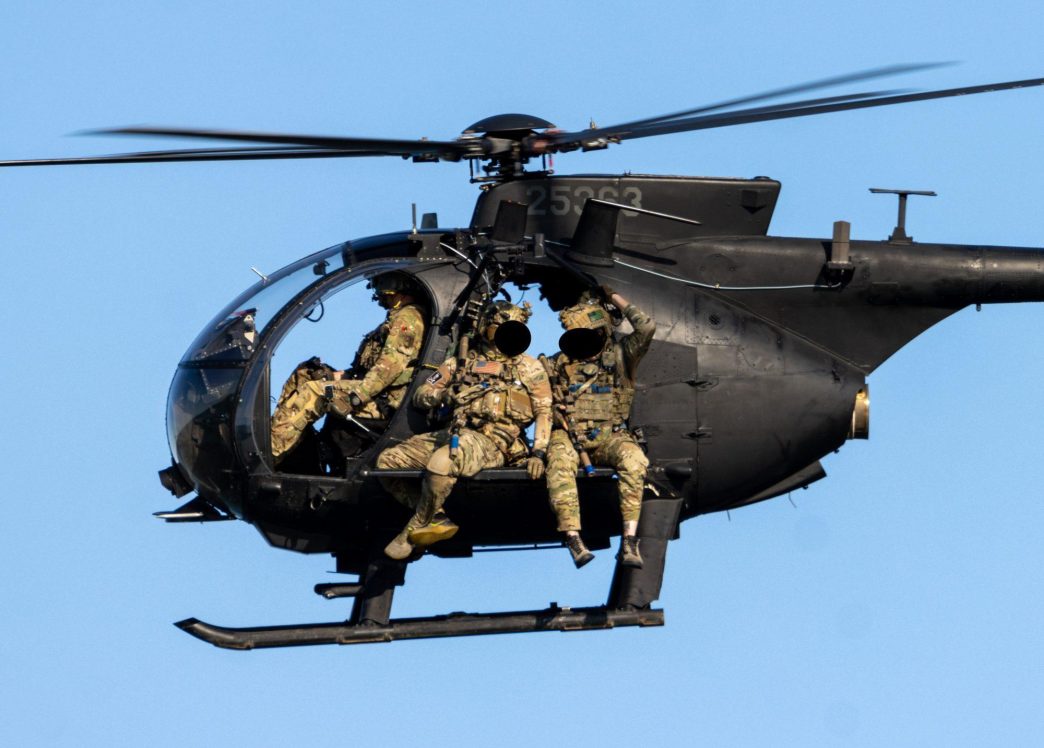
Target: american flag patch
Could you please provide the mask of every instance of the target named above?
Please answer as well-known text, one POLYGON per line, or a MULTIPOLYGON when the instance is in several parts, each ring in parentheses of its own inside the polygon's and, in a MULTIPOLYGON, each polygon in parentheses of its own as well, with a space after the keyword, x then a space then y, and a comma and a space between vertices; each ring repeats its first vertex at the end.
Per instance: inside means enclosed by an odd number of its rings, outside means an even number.
POLYGON ((475 364, 473 368, 474 373, 494 376, 500 374, 503 368, 501 362, 483 360, 479 360, 475 364))

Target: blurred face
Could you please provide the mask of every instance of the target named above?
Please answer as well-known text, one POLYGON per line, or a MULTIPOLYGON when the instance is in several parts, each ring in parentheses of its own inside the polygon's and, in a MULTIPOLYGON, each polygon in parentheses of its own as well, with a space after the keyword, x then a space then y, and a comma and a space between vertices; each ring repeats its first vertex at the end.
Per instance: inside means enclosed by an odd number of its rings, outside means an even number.
POLYGON ((499 324, 488 324, 482 333, 488 343, 505 355, 511 357, 521 354, 528 348, 531 341, 531 334, 528 328, 524 323, 514 320, 509 320, 499 324))
POLYGON ((601 353, 605 347, 608 337, 603 328, 574 328, 564 333, 559 340, 559 349, 573 360, 587 360, 593 358, 601 353))

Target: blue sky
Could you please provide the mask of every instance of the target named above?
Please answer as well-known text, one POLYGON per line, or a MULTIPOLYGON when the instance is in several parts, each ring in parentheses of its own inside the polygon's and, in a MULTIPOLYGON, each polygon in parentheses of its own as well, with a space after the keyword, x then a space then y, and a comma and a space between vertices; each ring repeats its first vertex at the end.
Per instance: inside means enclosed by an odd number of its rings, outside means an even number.
MULTIPOLYGON (((175 506, 154 476, 169 460, 164 424, 165 395, 178 358, 209 318, 256 277, 334 242, 408 227, 411 201, 450 224, 466 225, 475 196, 464 165, 364 160, 46 168, 0 172, 0 321, 4 335, 2 447, 5 540, 0 545, 0 742, 10 745, 312 745, 437 743, 523 745, 552 740, 603 744, 821 745, 1028 744, 1044 729, 1044 595, 1038 373, 1044 364, 1044 307, 1032 305, 963 310, 913 342, 871 376, 872 437, 823 460, 829 478, 791 497, 687 522, 670 550, 663 594, 666 628, 240 653, 209 648, 169 624, 190 615, 231 626, 338 620, 346 608, 311 594, 332 562, 271 549, 248 524, 166 526, 150 513, 175 506)), ((0 159, 176 147, 168 141, 65 136, 85 129, 142 123, 334 134, 451 138, 477 119, 505 111, 532 112, 568 129, 655 114, 831 75, 893 63, 956 60, 960 64, 903 78, 895 85, 937 88, 1043 76, 1041 4, 1001 1, 982 8, 934 2, 424 4, 128 2, 57 3, 43 0, 0 9, 0 159)), ((664 137, 556 159, 558 172, 633 172, 777 178, 784 183, 771 234, 827 237, 833 220, 850 220, 854 239, 885 239, 894 225, 895 199, 869 195, 867 187, 935 189, 940 197, 910 201, 908 230, 917 240, 1040 247, 1044 223, 1038 204, 1044 90, 1038 89, 664 137)), ((396 615, 594 604, 603 600, 612 568, 609 552, 576 573, 562 551, 420 562, 397 600, 396 615)), ((345 325, 340 342, 349 353, 362 330, 345 325)))

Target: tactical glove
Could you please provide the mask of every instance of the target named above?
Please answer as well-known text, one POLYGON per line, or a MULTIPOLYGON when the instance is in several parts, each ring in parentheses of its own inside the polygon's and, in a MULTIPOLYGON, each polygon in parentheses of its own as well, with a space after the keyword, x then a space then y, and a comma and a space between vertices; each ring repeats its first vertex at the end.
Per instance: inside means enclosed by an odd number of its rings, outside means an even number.
POLYGON ((488 388, 487 384, 475 384, 463 388, 453 393, 451 399, 455 405, 465 405, 477 399, 483 395, 488 388))
POLYGON ((545 457, 544 452, 537 450, 529 457, 526 464, 526 468, 528 476, 531 480, 537 480, 544 476, 545 470, 545 457))
POLYGON ((346 417, 356 410, 362 407, 363 403, 361 399, 357 393, 347 387, 334 385, 327 385, 325 389, 325 394, 331 410, 342 417, 346 417))

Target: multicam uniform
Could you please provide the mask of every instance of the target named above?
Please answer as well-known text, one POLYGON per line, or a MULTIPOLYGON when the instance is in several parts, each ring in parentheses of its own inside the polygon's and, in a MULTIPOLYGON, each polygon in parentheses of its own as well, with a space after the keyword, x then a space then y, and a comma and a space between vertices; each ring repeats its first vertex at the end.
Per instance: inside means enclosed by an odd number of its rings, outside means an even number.
POLYGON ((277 461, 300 441, 306 427, 331 411, 343 416, 348 414, 367 419, 384 419, 401 404, 413 374, 425 333, 425 317, 423 309, 416 303, 390 309, 384 322, 363 339, 348 373, 360 377, 332 380, 332 369, 313 360, 299 365, 283 387, 271 425, 272 456, 277 461), (326 395, 329 387, 332 396, 326 395))
POLYGON ((453 408, 450 427, 431 433, 417 435, 381 453, 376 464, 383 469, 425 469, 425 475, 419 492, 416 481, 382 478, 382 484, 400 502, 416 510, 403 533, 405 538, 414 530, 428 525, 447 499, 458 477, 474 475, 483 469, 517 463, 530 454, 523 437, 524 429, 535 420, 533 452, 543 454, 547 448, 551 426, 551 390, 547 374, 540 362, 528 355, 504 356, 492 345, 483 344, 478 351, 470 350, 462 366, 455 357, 447 359, 415 393, 413 402, 417 407, 428 409, 447 405, 453 408))
MULTIPOLYGON (((555 397, 555 427, 549 443, 546 476, 550 501, 557 518, 559 532, 579 531, 581 527, 576 475, 580 460, 576 446, 587 452, 593 464, 613 466, 619 477, 619 497, 622 517, 625 522, 639 520, 648 459, 628 429, 627 423, 634 395, 637 365, 647 351, 655 331, 654 319, 631 304, 623 312, 634 331, 618 341, 610 340, 601 353, 588 360, 573 360, 564 353, 542 359, 549 372, 555 397)), ((567 327, 602 327, 606 312, 593 296, 585 295, 580 304, 562 311, 560 316, 567 327), (593 314, 594 320, 581 319, 593 314)))

